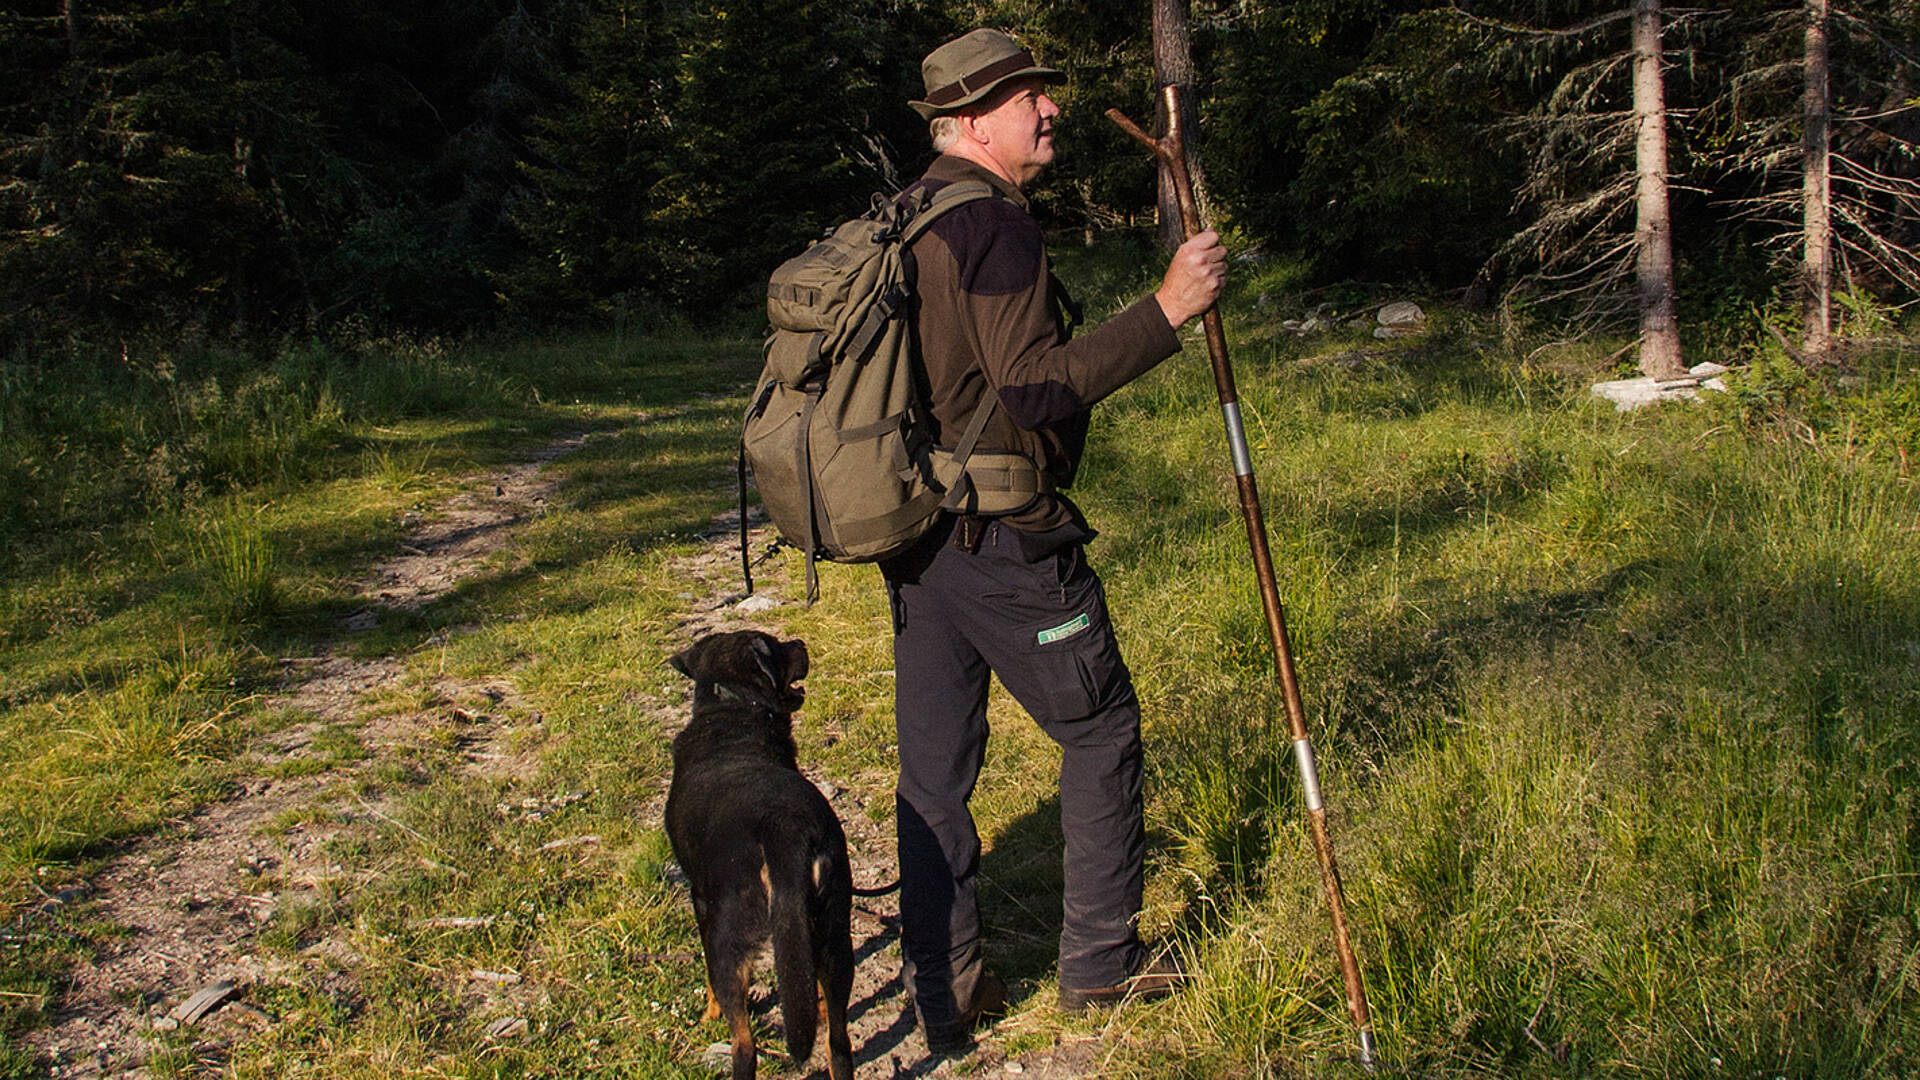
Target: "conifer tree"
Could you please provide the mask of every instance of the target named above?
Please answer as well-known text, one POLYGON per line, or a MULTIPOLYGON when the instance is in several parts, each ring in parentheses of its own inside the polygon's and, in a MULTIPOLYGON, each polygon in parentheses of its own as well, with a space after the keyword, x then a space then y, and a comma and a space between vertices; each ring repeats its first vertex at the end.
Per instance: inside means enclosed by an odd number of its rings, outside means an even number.
POLYGON ((886 25, 866 0, 748 0, 742 3, 696 2, 675 25, 679 51, 663 174, 655 188, 653 223, 673 244, 667 266, 667 293, 676 301, 702 307, 733 296, 831 223, 861 209, 866 194, 884 187, 887 168, 873 156, 867 133, 877 110, 900 110, 903 102, 882 91, 874 72, 885 62, 886 25))
POLYGON ((669 249, 651 227, 664 166, 673 83, 673 45, 659 5, 638 0, 612 0, 592 6, 577 26, 560 97, 532 121, 524 170, 531 191, 511 208, 510 217, 526 255, 495 278, 513 313, 531 315, 571 310, 584 315, 605 303, 626 304, 633 296, 663 293, 669 249))
POLYGON ((299 261, 284 267, 288 224, 275 194, 278 178, 265 153, 300 122, 300 85, 285 74, 284 56, 260 30, 270 15, 257 3, 208 0, 150 0, 112 5, 63 0, 54 14, 13 16, 0 26, 0 44, 9 74, 0 102, 0 335, 47 337, 73 332, 124 333, 146 326, 190 322, 258 330, 298 287, 299 261))
POLYGON ((1916 107, 1916 85, 1920 85, 1920 20, 1909 3, 1869 0, 1837 10, 1821 0, 1808 0, 1796 9, 1763 8, 1738 13, 1734 24, 1739 45, 1728 52, 1729 78, 1702 116, 1726 212, 1749 223, 1792 281, 1802 326, 1801 353, 1810 360, 1827 359, 1831 345, 1834 287, 1900 304, 1920 289, 1920 107, 1916 107))

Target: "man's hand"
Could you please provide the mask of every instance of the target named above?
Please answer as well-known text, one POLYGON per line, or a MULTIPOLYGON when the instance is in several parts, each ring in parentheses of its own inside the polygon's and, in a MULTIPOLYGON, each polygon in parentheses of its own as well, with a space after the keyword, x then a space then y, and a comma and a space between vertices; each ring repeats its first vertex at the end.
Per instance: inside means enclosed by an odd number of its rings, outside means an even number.
POLYGON ((1223 288, 1226 271, 1226 252, 1216 232, 1210 229, 1191 237, 1176 250, 1155 297, 1172 327, 1176 329, 1213 306, 1223 288))

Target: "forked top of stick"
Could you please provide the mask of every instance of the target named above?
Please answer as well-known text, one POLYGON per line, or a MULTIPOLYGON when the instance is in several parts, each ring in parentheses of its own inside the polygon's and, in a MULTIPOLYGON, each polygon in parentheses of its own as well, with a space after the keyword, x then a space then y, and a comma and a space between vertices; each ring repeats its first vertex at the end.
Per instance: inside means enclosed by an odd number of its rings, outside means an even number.
POLYGON ((1182 149, 1181 112, 1179 105, 1180 93, 1177 84, 1166 84, 1162 89, 1168 120, 1168 131, 1164 137, 1157 140, 1141 128, 1117 108, 1107 110, 1106 115, 1127 134, 1152 150, 1156 156, 1170 164, 1183 157, 1182 149))

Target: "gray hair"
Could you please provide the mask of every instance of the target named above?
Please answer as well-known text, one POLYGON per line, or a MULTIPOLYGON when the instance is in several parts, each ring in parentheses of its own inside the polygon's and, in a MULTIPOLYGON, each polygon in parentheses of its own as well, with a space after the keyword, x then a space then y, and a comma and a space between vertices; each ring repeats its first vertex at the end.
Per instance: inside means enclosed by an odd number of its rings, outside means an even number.
POLYGON ((942 114, 929 119, 929 129, 933 148, 936 153, 943 153, 955 143, 961 134, 957 116, 950 114, 942 114))

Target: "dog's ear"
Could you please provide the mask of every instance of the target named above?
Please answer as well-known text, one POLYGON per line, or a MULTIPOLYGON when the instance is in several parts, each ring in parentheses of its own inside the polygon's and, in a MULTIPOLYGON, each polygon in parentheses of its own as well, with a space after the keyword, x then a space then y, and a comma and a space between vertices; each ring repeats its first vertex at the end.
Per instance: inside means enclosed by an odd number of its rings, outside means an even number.
POLYGON ((776 652, 777 643, 769 636, 756 633, 750 639, 749 646, 752 657, 769 688, 776 693, 788 684, 782 673, 782 664, 776 652))
POLYGON ((688 678, 697 680, 698 676, 693 667, 693 654, 698 646, 694 645, 673 655, 669 659, 669 664, 676 670, 688 678))

